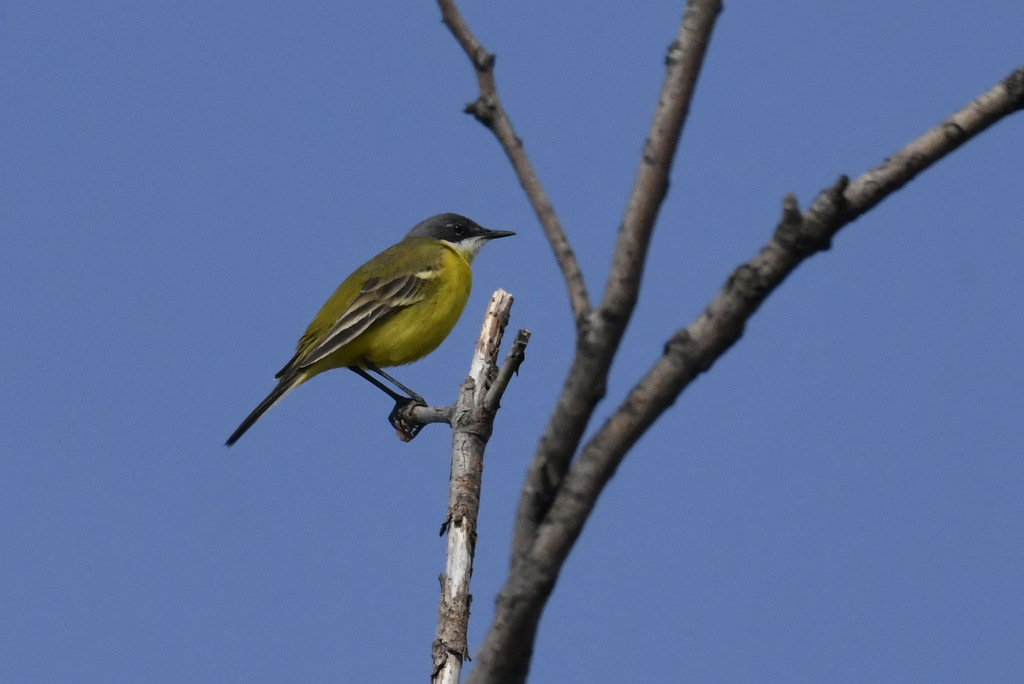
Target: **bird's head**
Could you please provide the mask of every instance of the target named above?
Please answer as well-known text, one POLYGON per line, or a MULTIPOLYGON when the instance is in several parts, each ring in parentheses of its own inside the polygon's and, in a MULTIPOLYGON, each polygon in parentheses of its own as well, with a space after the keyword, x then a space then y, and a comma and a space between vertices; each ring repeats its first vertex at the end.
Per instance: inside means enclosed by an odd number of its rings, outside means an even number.
POLYGON ((470 263, 485 243, 493 239, 515 235, 512 231, 491 230, 481 226, 469 218, 453 213, 443 213, 428 218, 411 229, 406 238, 423 238, 443 241, 456 250, 470 263))

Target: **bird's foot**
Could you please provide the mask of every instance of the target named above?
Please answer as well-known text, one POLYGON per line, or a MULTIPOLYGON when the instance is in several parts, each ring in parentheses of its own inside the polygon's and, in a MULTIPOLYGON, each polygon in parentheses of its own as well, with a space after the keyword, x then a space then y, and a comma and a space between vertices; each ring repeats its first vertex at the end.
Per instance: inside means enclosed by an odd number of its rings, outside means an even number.
POLYGON ((399 439, 405 442, 411 441, 420 431, 425 424, 414 421, 410 414, 411 409, 418 406, 426 407, 427 405, 424 399, 417 395, 410 397, 403 397, 396 400, 395 406, 389 415, 388 419, 391 425, 396 429, 399 439))

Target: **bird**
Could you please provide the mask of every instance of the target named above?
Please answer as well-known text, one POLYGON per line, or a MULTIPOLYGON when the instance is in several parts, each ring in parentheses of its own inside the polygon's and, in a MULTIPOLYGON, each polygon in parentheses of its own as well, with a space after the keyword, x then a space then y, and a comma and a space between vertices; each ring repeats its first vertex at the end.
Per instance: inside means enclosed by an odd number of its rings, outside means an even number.
MULTIPOLYGON (((422 398, 380 369, 415 362, 435 350, 454 328, 468 300, 472 279, 471 262, 486 242, 516 234, 511 231, 486 229, 467 217, 450 212, 432 216, 413 227, 401 241, 379 253, 349 275, 323 305, 297 343, 295 354, 275 376, 277 385, 228 438, 225 445, 232 446, 267 411, 298 386, 324 371, 347 367, 388 394, 397 404, 388 419, 403 433, 395 415, 410 402, 425 404, 422 398), (400 395, 369 373, 383 377, 409 396, 400 395)), ((405 432, 410 440, 420 426, 405 432)))

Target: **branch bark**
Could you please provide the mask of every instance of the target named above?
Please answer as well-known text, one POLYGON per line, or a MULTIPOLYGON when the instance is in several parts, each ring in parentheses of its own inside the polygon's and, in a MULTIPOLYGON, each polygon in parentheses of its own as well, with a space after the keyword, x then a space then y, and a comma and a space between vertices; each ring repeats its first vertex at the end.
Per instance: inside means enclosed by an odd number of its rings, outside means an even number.
POLYGON ((564 562, 605 484, 634 443, 695 377, 706 370, 742 335, 746 322, 771 292, 805 259, 829 247, 836 232, 910 181, 913 177, 998 120, 1024 107, 1024 66, 975 101, 852 182, 845 177, 821 192, 807 210, 802 212, 791 194, 784 199, 783 213, 771 239, 753 259, 737 268, 698 319, 673 335, 654 364, 572 462, 597 403, 604 397, 607 374, 633 311, 653 226, 668 188, 669 172, 715 21, 722 8, 720 0, 688 0, 676 40, 669 49, 665 79, 620 230, 604 294, 597 309, 590 309, 573 254, 499 101, 493 77, 494 58, 474 38, 449 0, 439 0, 445 21, 475 66, 481 97, 466 108, 494 132, 511 161, 542 222, 566 279, 577 327, 576 353, 558 401, 530 465, 517 513, 509 575, 498 597, 495 616, 467 682, 525 682, 540 615, 564 562))
MULTIPOLYGON (((576 354, 554 410, 530 466, 517 513, 510 564, 510 578, 534 576, 538 567, 533 564, 532 554, 539 526, 545 520, 596 404, 603 398, 608 371, 636 303, 639 281, 658 210, 668 188, 668 176, 714 23, 722 8, 720 0, 692 0, 688 1, 676 38, 668 50, 665 78, 620 232, 604 297, 597 311, 590 308, 575 259, 508 118, 501 107, 493 77, 494 57, 475 39, 450 0, 439 0, 443 19, 476 68, 480 98, 466 108, 492 130, 507 153, 543 225, 565 276, 577 325, 576 354)), ((479 664, 471 673, 469 681, 525 681, 536 627, 544 601, 528 604, 535 613, 531 618, 510 627, 515 636, 499 648, 496 641, 486 642, 478 654, 479 664)), ((498 611, 494 628, 517 600, 520 593, 508 583, 498 598, 498 611)), ((540 585, 547 585, 545 599, 555 577, 534 577, 540 585)))
POLYGON ((466 105, 465 110, 493 132, 508 157, 519 180, 539 220, 551 247, 566 284, 574 319, 578 322, 590 313, 591 305, 582 273, 562 226, 513 126, 500 101, 494 76, 495 56, 484 48, 472 33, 461 16, 453 0, 438 0, 444 22, 473 64, 477 77, 479 94, 476 100, 466 105))
POLYGON ((470 682, 524 681, 530 653, 540 614, 563 564, 604 487, 632 445, 693 379, 708 369, 741 336, 747 320, 798 265, 816 253, 828 249, 835 234, 923 171, 1002 118, 1024 108, 1024 65, 980 97, 852 182, 842 176, 834 185, 821 191, 808 210, 801 212, 792 193, 784 198, 782 215, 772 237, 754 258, 735 269, 722 289, 693 323, 675 333, 665 346, 662 355, 584 448, 563 482, 538 529, 525 560, 513 568, 500 595, 497 614, 478 655, 478 666, 471 672, 470 682))
MULTIPOLYGON (((700 316, 688 326, 677 331, 666 343, 661 357, 638 382, 618 408, 583 448, 552 508, 551 521, 572 521, 572 539, 578 534, 597 496, 627 452, 653 422, 699 374, 708 370, 741 336, 747 320, 796 267, 819 251, 828 250, 835 233, 908 183, 914 177, 999 120, 1024 108, 1024 65, 987 92, 852 182, 841 176, 834 185, 821 191, 809 208, 802 213, 793 194, 784 197, 782 214, 771 239, 754 258, 736 268, 700 316)), ((537 544, 552 551, 549 531, 540 532, 537 544)), ((556 555, 567 554, 569 549, 558 543, 556 555)))
POLYGON ((605 292, 600 306, 589 318, 578 336, 574 358, 567 378, 529 469, 517 512, 513 541, 511 565, 526 557, 541 523, 559 487, 597 404, 605 396, 607 375, 636 303, 641 275, 658 210, 667 192, 669 173, 681 132, 716 19, 722 8, 719 0, 689 0, 675 39, 668 49, 665 77, 613 255, 605 292))
POLYGON ((448 512, 441 531, 448 534, 445 572, 439 577, 441 591, 435 640, 432 647, 433 663, 431 681, 440 684, 459 684, 462 662, 469 657, 467 637, 471 598, 468 587, 472 573, 483 466, 484 450, 491 434, 499 400, 513 373, 522 361, 529 332, 521 330, 501 370, 496 367, 495 362, 514 298, 508 293, 500 289, 492 295, 473 356, 469 374, 461 386, 458 398, 450 413, 453 434, 448 512))

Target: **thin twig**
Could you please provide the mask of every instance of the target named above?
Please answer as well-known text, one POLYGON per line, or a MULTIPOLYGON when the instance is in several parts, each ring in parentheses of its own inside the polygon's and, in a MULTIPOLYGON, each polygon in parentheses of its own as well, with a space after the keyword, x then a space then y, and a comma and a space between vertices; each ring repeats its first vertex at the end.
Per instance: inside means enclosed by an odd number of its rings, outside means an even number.
POLYGON ((531 331, 520 328, 492 386, 488 392, 484 402, 485 407, 489 410, 495 410, 499 407, 501 398, 513 375, 518 374, 519 368, 525 359, 525 350, 531 336, 531 331))
POLYGON ((670 46, 666 58, 666 73, 621 225, 600 307, 604 318, 614 320, 623 330, 635 306, 650 239, 659 211, 669 187, 669 178, 680 135, 688 113, 697 82, 710 41, 715 19, 722 9, 721 2, 689 2, 681 22, 677 38, 670 46))
POLYGON ((410 423, 421 425, 425 425, 431 423, 451 423, 452 406, 423 406, 414 404, 405 409, 402 415, 404 418, 408 418, 410 423))
POLYGON ((551 246, 566 283, 574 320, 581 323, 589 313, 591 306, 582 273, 562 226, 518 136, 500 102, 494 76, 495 56, 486 50, 473 34, 462 18, 453 0, 438 0, 443 20, 474 66, 477 78, 479 94, 477 99, 466 106, 465 111, 473 115, 495 135, 509 159, 551 246))

